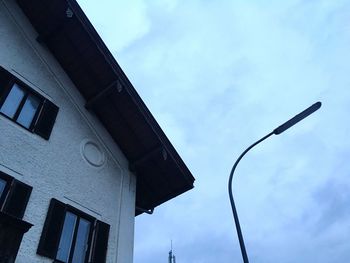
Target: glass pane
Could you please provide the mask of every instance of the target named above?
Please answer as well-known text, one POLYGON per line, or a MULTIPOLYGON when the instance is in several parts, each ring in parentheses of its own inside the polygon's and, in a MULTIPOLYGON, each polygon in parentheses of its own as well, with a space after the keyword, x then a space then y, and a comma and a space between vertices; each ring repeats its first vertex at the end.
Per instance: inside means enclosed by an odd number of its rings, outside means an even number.
POLYGON ((6 98, 4 103, 3 104, 0 109, 1 112, 8 116, 8 117, 13 118, 17 110, 19 105, 25 94, 24 90, 16 84, 14 84, 10 92, 6 98))
POLYGON ((5 181, 1 179, 0 180, 0 199, 2 195, 6 185, 6 181, 5 181))
POLYGON ((74 249, 74 251, 72 263, 84 263, 85 259, 86 252, 88 248, 88 241, 90 229, 90 222, 86 220, 81 218, 79 222, 78 232, 74 249))
POLYGON ((56 258, 61 261, 64 262, 68 262, 70 252, 74 233, 75 223, 76 225, 77 216, 69 212, 66 213, 66 214, 62 232, 56 258))
POLYGON ((23 125, 24 127, 29 128, 32 122, 36 112, 38 108, 41 100, 33 95, 29 95, 25 102, 25 103, 17 119, 17 122, 23 125))

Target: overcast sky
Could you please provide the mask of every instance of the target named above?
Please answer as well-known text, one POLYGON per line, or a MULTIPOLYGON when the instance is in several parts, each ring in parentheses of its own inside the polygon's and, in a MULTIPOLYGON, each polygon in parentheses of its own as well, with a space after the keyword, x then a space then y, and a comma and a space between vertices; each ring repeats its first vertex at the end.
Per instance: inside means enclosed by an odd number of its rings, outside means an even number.
POLYGON ((134 263, 166 263, 171 239, 178 263, 223 263, 242 262, 227 192, 227 181, 232 164, 244 149, 285 121, 317 101, 323 101, 322 109, 281 135, 271 137, 248 154, 239 165, 234 180, 234 194, 249 257, 251 262, 262 263, 280 262, 287 263, 349 263, 350 253, 350 160, 350 122, 348 116, 350 112, 350 1, 346 0, 245 0, 186 0, 132 0, 98 0, 79 0, 82 7, 153 114, 196 178, 194 189, 156 209, 153 215, 142 215, 136 218, 134 263))

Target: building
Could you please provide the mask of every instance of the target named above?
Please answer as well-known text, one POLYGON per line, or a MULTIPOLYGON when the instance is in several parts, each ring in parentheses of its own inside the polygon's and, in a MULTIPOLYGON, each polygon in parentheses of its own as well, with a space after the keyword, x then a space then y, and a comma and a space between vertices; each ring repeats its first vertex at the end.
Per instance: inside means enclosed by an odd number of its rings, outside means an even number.
POLYGON ((149 111, 75 0, 0 0, 0 199, 0 262, 7 263, 15 261, 19 263, 38 262, 92 262, 131 263, 133 254, 134 217, 143 213, 151 213, 154 208, 192 188, 194 178, 149 111))

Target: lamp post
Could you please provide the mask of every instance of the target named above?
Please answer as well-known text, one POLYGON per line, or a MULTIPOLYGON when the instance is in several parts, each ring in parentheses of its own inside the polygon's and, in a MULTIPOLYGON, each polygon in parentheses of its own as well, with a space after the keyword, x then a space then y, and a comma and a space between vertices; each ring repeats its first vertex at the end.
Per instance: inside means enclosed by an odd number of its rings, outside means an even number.
POLYGON ((269 137, 274 134, 278 135, 282 133, 297 123, 310 115, 316 111, 321 107, 321 102, 317 102, 311 106, 295 116, 275 129, 271 132, 254 143, 245 150, 239 157, 234 164, 231 171, 228 183, 228 187, 229 197, 236 228, 238 238, 241 250, 242 257, 244 263, 249 263, 249 262, 246 250, 242 233, 240 225, 238 216, 235 205, 232 192, 232 181, 234 172, 239 162, 249 150, 269 137))

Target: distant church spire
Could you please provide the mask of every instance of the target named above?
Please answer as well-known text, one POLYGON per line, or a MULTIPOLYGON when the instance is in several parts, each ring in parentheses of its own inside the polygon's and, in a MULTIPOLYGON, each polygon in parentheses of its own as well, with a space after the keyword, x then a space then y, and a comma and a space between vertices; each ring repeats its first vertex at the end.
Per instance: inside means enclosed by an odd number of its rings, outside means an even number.
POLYGON ((176 259, 174 254, 173 256, 172 241, 171 239, 171 241, 171 248, 169 252, 168 263, 176 263, 176 259))

